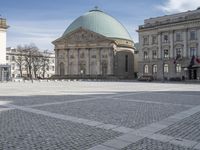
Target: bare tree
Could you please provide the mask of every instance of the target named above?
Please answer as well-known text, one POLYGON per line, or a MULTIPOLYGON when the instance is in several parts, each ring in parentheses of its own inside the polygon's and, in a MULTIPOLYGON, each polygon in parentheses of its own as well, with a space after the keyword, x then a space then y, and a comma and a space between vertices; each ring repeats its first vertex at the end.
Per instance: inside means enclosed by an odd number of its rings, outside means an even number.
POLYGON ((37 51, 35 51, 35 53, 33 57, 32 58, 32 64, 34 76, 36 79, 38 76, 38 72, 41 68, 42 66, 42 62, 43 54, 42 56, 41 52, 37 51))
POLYGON ((22 72, 23 70, 22 69, 25 64, 24 59, 24 48, 20 45, 18 45, 16 51, 17 49, 17 56, 14 61, 15 61, 19 68, 20 76, 21 78, 23 76, 22 72))
POLYGON ((25 55, 24 56, 25 63, 27 74, 30 79, 33 79, 32 73, 33 65, 33 61, 36 54, 37 56, 38 51, 39 51, 37 47, 33 44, 29 44, 31 45, 25 45, 24 47, 24 51, 25 55))
POLYGON ((18 55, 15 60, 19 67, 20 75, 22 78, 23 74, 23 67, 25 67, 25 69, 27 76, 28 77, 32 80, 34 76, 34 78, 38 78, 40 72, 40 74, 44 79, 47 70, 49 69, 49 62, 50 54, 47 50, 43 52, 40 52, 38 48, 33 44, 28 44, 30 45, 20 46, 20 45, 17 47, 18 55))
POLYGON ((50 57, 49 52, 48 54, 47 50, 43 52, 43 57, 41 59, 41 63, 42 67, 41 65, 42 76, 44 79, 46 71, 50 68, 49 67, 50 59, 49 59, 50 57))

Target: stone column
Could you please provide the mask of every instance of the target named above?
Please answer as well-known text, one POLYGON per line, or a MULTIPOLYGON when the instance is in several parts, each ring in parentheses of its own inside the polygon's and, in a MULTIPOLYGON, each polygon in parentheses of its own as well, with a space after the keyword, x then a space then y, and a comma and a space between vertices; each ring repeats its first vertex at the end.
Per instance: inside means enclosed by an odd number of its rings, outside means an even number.
POLYGON ((197 48, 197 56, 199 56, 200 58, 200 29, 198 27, 197 34, 198 45, 197 48))
POLYGON ((188 47, 187 43, 188 45, 187 40, 188 42, 187 37, 188 39, 187 33, 187 29, 183 31, 183 41, 184 45, 183 50, 183 57, 188 57, 188 49, 187 51, 188 47))
POLYGON ((88 48, 88 75, 90 75, 90 48, 88 48))
POLYGON ((58 61, 59 57, 59 49, 55 49, 55 56, 56 54, 55 59, 55 64, 56 70, 55 68, 56 72, 56 75, 60 74, 59 73, 59 59, 58 61))
POLYGON ((97 49, 99 50, 99 74, 102 74, 102 62, 101 58, 102 48, 97 49))
POLYGON ((170 33, 170 58, 174 58, 175 57, 174 46, 174 32, 173 29, 170 33))
POLYGON ((80 70, 79 72, 80 68, 80 48, 78 48, 77 51, 77 67, 78 71, 77 69, 77 75, 80 75, 80 70))
POLYGON ((71 74, 70 73, 69 68, 70 65, 69 64, 69 57, 70 59, 69 54, 69 49, 67 49, 67 75, 71 74))
POLYGON ((161 58, 162 60, 162 51, 161 53, 162 49, 162 35, 160 31, 158 34, 158 58, 161 58))

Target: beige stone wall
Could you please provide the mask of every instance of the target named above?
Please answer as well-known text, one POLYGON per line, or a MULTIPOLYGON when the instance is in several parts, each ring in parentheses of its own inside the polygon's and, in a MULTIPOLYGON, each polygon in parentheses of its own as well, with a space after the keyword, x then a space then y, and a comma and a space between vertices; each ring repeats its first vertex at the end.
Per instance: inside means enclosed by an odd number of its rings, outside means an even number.
MULTIPOLYGON (((197 53, 196 57, 200 57, 200 18, 198 15, 194 14, 197 18, 194 20, 189 20, 189 17, 184 21, 182 17, 182 22, 175 22, 176 16, 168 16, 169 21, 162 25, 162 21, 167 21, 162 19, 166 17, 162 17, 146 20, 146 23, 151 23, 146 25, 138 30, 139 34, 140 51, 139 52, 139 74, 141 75, 145 74, 144 71, 144 65, 149 65, 149 70, 148 74, 156 77, 157 78, 161 79, 165 76, 168 78, 174 77, 178 77, 187 76, 189 79, 188 72, 184 68, 188 67, 191 59, 190 50, 191 47, 195 47, 197 49, 197 53), (175 64, 173 62, 177 55, 177 50, 179 47, 181 50, 181 58, 177 63, 181 64, 182 68, 181 72, 179 73, 176 72, 175 64), (167 63, 169 66, 169 73, 163 76, 163 63, 167 63), (157 74, 153 74, 151 68, 153 64, 157 64, 158 68, 157 74), (169 58, 164 58, 164 50, 169 50, 169 58), (192 31, 194 31, 196 35, 195 39, 191 40, 190 33, 192 31), (166 43, 163 39, 166 34, 168 36, 168 40, 166 43), (156 51, 157 55, 157 58, 153 58, 153 51, 156 51), (176 38, 177 33, 180 33, 180 40, 177 40, 176 38), (154 35, 156 38, 156 42, 153 44, 152 39, 154 35), (144 52, 147 52, 148 58, 144 59, 144 52), (145 38, 147 38, 147 43, 144 42, 145 38), (160 21, 160 24, 157 23, 160 21)), ((200 11, 195 11, 192 13, 191 11, 190 14, 191 16, 195 12, 200 14, 200 11)), ((197 76, 200 76, 198 68, 197 70, 197 76)))
POLYGON ((65 75, 79 75, 83 74, 88 75, 100 75, 104 73, 102 68, 105 66, 106 66, 106 74, 108 75, 112 75, 113 73, 113 53, 111 49, 112 48, 83 48, 79 49, 75 48, 73 49, 61 50, 57 50, 58 57, 57 60, 57 70, 56 74, 60 74, 60 63, 64 63, 65 69, 65 75))

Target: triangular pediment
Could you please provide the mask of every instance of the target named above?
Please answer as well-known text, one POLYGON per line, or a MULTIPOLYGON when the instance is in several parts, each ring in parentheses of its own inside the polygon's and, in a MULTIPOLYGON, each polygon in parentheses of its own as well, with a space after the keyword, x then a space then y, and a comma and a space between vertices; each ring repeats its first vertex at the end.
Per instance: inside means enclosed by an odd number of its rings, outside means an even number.
POLYGON ((109 41, 114 41, 102 35, 86 29, 80 28, 76 30, 71 32, 68 34, 54 41, 53 44, 57 43, 58 42, 76 43, 89 43, 87 42, 91 43, 96 42, 94 43, 98 42, 109 41))

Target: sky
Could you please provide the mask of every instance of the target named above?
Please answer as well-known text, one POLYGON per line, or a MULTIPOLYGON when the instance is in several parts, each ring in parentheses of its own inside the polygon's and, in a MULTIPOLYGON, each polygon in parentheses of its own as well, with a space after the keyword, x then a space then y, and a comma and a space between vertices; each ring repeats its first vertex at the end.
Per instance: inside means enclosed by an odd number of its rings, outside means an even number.
POLYGON ((138 35, 136 31, 139 25, 143 25, 144 19, 160 16, 167 15, 184 11, 197 9, 198 6, 200 6, 200 0, 56 0, 0 0, 0 14, 2 18, 6 18, 9 26, 7 33, 7 47, 16 47, 19 45, 23 45, 33 43, 41 50, 46 50, 53 51, 54 47, 51 42, 60 37, 64 32, 69 25, 78 17, 97 6, 103 11, 110 15, 114 17, 124 25, 132 37, 134 42, 138 42, 138 35))

